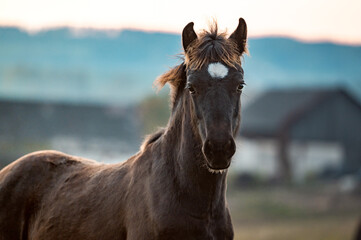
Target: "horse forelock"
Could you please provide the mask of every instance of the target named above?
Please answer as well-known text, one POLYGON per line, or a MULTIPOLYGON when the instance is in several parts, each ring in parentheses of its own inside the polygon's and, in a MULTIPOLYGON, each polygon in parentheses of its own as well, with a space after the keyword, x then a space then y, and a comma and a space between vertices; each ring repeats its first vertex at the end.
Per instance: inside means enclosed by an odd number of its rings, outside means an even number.
POLYGON ((231 39, 227 38, 227 32, 219 32, 217 22, 214 22, 210 24, 210 31, 204 30, 198 34, 198 38, 191 43, 187 49, 185 53, 185 62, 187 69, 198 70, 212 62, 222 62, 230 67, 237 68, 237 66, 241 66, 241 54, 238 49, 236 42, 231 39))
POLYGON ((217 22, 214 21, 209 27, 209 31, 204 30, 198 34, 198 38, 189 45, 186 52, 182 54, 183 62, 180 64, 172 68, 167 72, 158 77, 153 85, 159 90, 167 83, 169 83, 171 88, 170 97, 172 106, 173 106, 179 92, 179 87, 185 85, 186 77, 186 70, 199 70, 204 66, 214 62, 221 62, 230 67, 237 68, 241 65, 241 54, 238 49, 236 42, 231 39, 227 38, 227 32, 219 32, 217 22))

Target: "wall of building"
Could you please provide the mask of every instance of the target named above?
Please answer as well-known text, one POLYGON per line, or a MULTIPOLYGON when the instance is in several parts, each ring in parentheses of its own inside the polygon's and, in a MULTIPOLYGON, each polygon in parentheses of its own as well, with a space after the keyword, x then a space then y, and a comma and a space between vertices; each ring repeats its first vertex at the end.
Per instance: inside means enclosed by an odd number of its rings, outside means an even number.
POLYGON ((345 160, 345 169, 354 170, 356 171, 361 168, 361 108, 346 95, 341 93, 331 96, 310 111, 293 124, 290 131, 290 138, 305 141, 313 140, 318 141, 338 142, 338 143, 343 145, 345 160))
MULTIPOLYGON (((343 146, 338 143, 323 142, 317 141, 302 142, 298 141, 292 141, 289 146, 289 154, 294 181, 304 181, 309 177, 319 174, 327 168, 340 168, 344 160, 344 151, 343 146)), ((263 139, 252 139, 240 138, 236 140, 237 150, 233 159, 232 166, 233 170, 242 173, 250 173, 265 177, 266 178, 272 178, 277 175, 278 165, 278 153, 277 142, 273 140, 263 139)))

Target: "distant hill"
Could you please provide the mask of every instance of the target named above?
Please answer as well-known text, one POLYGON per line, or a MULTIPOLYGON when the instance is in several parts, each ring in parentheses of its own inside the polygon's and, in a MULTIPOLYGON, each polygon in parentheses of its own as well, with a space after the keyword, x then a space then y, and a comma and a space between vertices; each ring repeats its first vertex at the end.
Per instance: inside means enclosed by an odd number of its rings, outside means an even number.
MULTIPOLYGON (((43 31, 36 34, 30 34, 19 29, 2 27, 0 31, 0 98, 15 98, 62 101, 125 104, 139 100, 152 93, 152 84, 156 77, 180 61, 174 56, 181 52, 181 39, 180 35, 161 33, 152 33, 128 30, 110 32, 94 30, 77 30, 62 28, 43 31)), ((288 38, 260 38, 249 40, 250 56, 245 56, 244 63, 247 87, 251 90, 258 91, 268 88, 273 88, 303 86, 343 86, 349 89, 361 99, 361 47, 348 46, 325 43, 302 43, 288 38)))
POLYGON ((358 88, 361 92, 361 46, 357 47, 327 43, 302 43, 291 39, 283 38, 261 38, 259 39, 252 39, 249 41, 251 57, 245 59, 245 64, 249 79, 260 85, 270 87, 277 86, 306 86, 319 85, 323 86, 338 85, 354 88, 358 88))

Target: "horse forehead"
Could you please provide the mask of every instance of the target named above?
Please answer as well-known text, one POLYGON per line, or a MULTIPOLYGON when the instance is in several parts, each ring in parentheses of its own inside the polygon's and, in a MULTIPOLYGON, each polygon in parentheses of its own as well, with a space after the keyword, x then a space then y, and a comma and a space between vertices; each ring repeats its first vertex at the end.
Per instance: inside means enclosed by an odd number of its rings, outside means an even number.
POLYGON ((221 79, 227 76, 229 71, 229 68, 223 64, 219 62, 214 62, 216 63, 211 63, 209 64, 207 69, 209 74, 212 78, 219 78, 221 79))

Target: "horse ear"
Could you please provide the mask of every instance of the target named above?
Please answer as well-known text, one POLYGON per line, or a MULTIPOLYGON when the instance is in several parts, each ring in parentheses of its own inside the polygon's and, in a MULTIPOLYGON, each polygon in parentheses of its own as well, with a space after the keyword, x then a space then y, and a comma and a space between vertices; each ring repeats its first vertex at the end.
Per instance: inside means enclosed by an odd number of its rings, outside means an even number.
POLYGON ((229 39, 233 39, 236 43, 240 54, 243 54, 246 50, 247 32, 247 26, 245 21, 242 17, 241 19, 240 17, 239 22, 237 29, 230 35, 229 39))
POLYGON ((186 52, 189 45, 196 39, 197 39, 197 36, 193 28, 194 24, 193 22, 189 22, 184 28, 182 34, 182 42, 185 53, 186 52))

